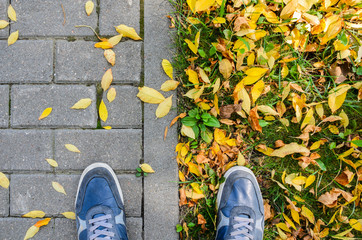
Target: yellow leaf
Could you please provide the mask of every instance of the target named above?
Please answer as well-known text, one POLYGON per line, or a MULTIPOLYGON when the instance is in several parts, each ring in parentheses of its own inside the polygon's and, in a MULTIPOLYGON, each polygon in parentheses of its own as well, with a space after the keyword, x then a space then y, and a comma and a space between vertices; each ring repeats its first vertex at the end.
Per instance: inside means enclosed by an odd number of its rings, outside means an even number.
POLYGON ((277 111, 275 111, 272 107, 265 105, 259 105, 258 107, 257 105, 257 110, 262 112, 265 115, 270 115, 277 116, 279 115, 277 111))
POLYGON ((42 218, 46 215, 45 214, 43 211, 35 210, 33 211, 31 211, 23 215, 22 216, 22 217, 31 218, 42 218))
POLYGON ((165 92, 174 90, 178 87, 179 83, 178 81, 172 80, 168 80, 164 82, 161 86, 161 90, 165 92))
POLYGON ((356 220, 358 219, 350 219, 349 222, 350 226, 356 230, 358 231, 362 231, 362 219, 356 220))
POLYGON ((342 84, 333 89, 329 92, 328 100, 328 104, 332 112, 333 113, 341 107, 346 97, 347 92, 351 87, 350 85, 346 84, 342 84))
POLYGON ((284 170, 281 178, 283 183, 284 184, 285 184, 286 170, 284 170))
POLYGON ((114 100, 116 96, 116 89, 112 87, 112 88, 109 89, 107 93, 107 98, 110 104, 113 100, 114 102, 114 100))
POLYGON ((349 119, 345 112, 344 113, 343 109, 339 115, 342 119, 341 122, 345 129, 349 124, 349 119))
POLYGON ((200 76, 204 83, 205 82, 206 83, 210 83, 210 81, 207 75, 203 69, 201 68, 199 68, 199 72, 200 76))
POLYGON ((198 169, 198 165, 195 164, 191 162, 188 162, 189 171, 197 176, 201 176, 201 175, 198 169))
POLYGON ((264 11, 263 14, 266 18, 268 22, 276 24, 280 23, 279 22, 277 15, 272 11, 264 11))
POLYGON ((292 221, 286 214, 282 213, 283 216, 286 221, 290 224, 292 228, 296 230, 296 229, 295 225, 292 221))
POLYGON ((306 188, 312 184, 314 183, 312 182, 314 182, 316 178, 315 175, 310 175, 306 180, 306 182, 304 188, 306 188))
POLYGON ((74 212, 65 212, 61 213, 63 216, 69 219, 71 219, 75 220, 76 216, 74 212))
POLYGON ((195 10, 196 0, 187 0, 187 3, 192 12, 195 13, 195 10))
POLYGON ((85 5, 85 10, 88 16, 93 12, 94 7, 94 3, 91 1, 87 1, 85 5))
POLYGON ((204 91, 205 86, 204 85, 199 89, 195 89, 197 88, 189 90, 184 96, 186 96, 190 98, 195 100, 199 98, 200 98, 204 91))
POLYGON ((162 66, 165 73, 173 80, 173 68, 171 64, 168 60, 164 59, 162 61, 162 66))
POLYGON ((0 172, 0 186, 6 189, 8 188, 10 183, 9 180, 4 173, 0 172))
POLYGON ((113 48, 113 45, 107 41, 102 41, 104 42, 99 42, 95 43, 94 47, 97 48, 108 49, 113 48))
POLYGON ((222 24, 226 22, 226 19, 222 17, 216 17, 215 20, 214 18, 212 22, 215 24, 222 24))
POLYGON ((192 83, 196 85, 199 84, 198 76, 196 72, 194 70, 188 69, 187 71, 186 69, 186 73, 189 77, 188 80, 192 83))
POLYGON ((180 181, 185 182, 186 180, 186 179, 183 173, 179 170, 179 177, 180 181))
POLYGON ((287 226, 285 223, 280 223, 276 224, 277 227, 287 232, 291 232, 291 231, 287 226))
POLYGON ((197 12, 204 11, 208 10, 210 7, 214 5, 215 1, 216 0, 199 0, 197 1, 196 2, 195 7, 195 11, 197 12))
POLYGON ((196 137, 194 132, 192 128, 188 126, 182 125, 181 132, 182 135, 195 139, 195 137, 196 137))
POLYGON ((139 87, 139 92, 137 95, 137 97, 141 99, 142 101, 147 103, 158 104, 164 101, 165 99, 163 95, 155 89, 147 87, 139 87))
POLYGON ((4 20, 0 20, 0 29, 2 29, 8 26, 9 24, 10 23, 4 20))
POLYGON ((33 226, 30 227, 27 231, 25 235, 24 240, 26 240, 30 239, 35 236, 38 231, 39 231, 39 227, 37 227, 33 225, 33 226))
POLYGON ((65 144, 65 146, 69 151, 77 153, 80 153, 80 151, 77 147, 72 144, 65 144))
POLYGON ((311 120, 313 116, 314 112, 313 108, 310 108, 307 113, 301 125, 301 129, 303 129, 311 120))
POLYGON ((256 68, 251 68, 245 71, 245 73, 247 76, 254 77, 258 77, 260 78, 269 70, 264 68, 254 67, 256 68))
POLYGON ((300 226, 300 221, 299 214, 296 210, 292 209, 291 208, 291 213, 293 220, 299 224, 300 226))
POLYGON ((53 181, 52 184, 53 187, 57 192, 62 193, 66 195, 67 195, 63 187, 60 183, 56 182, 53 181))
POLYGON ((238 166, 245 166, 246 165, 246 161, 243 155, 239 152, 238 154, 237 163, 238 166))
POLYGON ((268 156, 269 156, 273 153, 274 149, 267 147, 264 145, 265 146, 259 145, 255 147, 256 150, 268 156))
POLYGON ((284 157, 291 154, 298 153, 309 155, 310 151, 310 150, 305 147, 294 142, 293 143, 287 144, 280 148, 273 151, 270 156, 284 157))
POLYGON ((250 66, 254 65, 255 57, 255 55, 253 51, 248 57, 247 60, 247 65, 250 66))
POLYGON ((284 101, 288 96, 290 92, 290 83, 283 89, 282 96, 282 101, 284 101))
POLYGON ((110 126, 103 126, 103 128, 107 130, 111 130, 113 128, 110 126))
POLYGON ((183 40, 188 44, 188 46, 193 53, 196 54, 197 54, 198 50, 198 47, 188 39, 183 40))
POLYGON ((282 240, 286 240, 287 238, 287 236, 278 226, 277 229, 279 235, 282 240))
POLYGON ((286 6, 285 6, 280 14, 280 18, 285 19, 287 19, 295 12, 298 5, 298 0, 291 0, 291 2, 290 0, 286 6))
POLYGON ((214 84, 213 87, 213 94, 216 94, 217 90, 218 91, 220 87, 220 78, 217 78, 217 79, 214 84))
POLYGON ((251 90, 252 102, 255 103, 256 101, 262 93, 264 90, 264 82, 265 81, 261 80, 259 81, 255 84, 251 90))
POLYGON ((116 46, 121 40, 123 36, 124 35, 120 34, 115 36, 114 36, 109 39, 108 40, 109 43, 113 45, 111 46, 116 46))
POLYGON ((100 118, 103 122, 107 122, 106 121, 108 117, 108 113, 107 108, 103 100, 101 100, 101 102, 99 106, 99 114, 100 118))
POLYGON ((302 209, 301 214, 305 217, 312 223, 314 224, 315 220, 314 215, 307 207, 303 206, 302 205, 302 209))
POLYGON ((52 108, 46 108, 43 112, 38 119, 39 120, 46 118, 48 116, 50 116, 48 115, 52 112, 52 108))
POLYGON ((18 39, 19 35, 19 31, 15 31, 17 32, 12 32, 8 38, 8 46, 9 46, 15 43, 18 39))
POLYGON ((243 110, 248 114, 249 114, 251 106, 251 103, 249 95, 245 88, 243 88, 238 92, 238 96, 241 101, 242 99, 241 107, 242 105, 243 110))
POLYGON ((167 115, 169 112, 172 106, 172 94, 171 96, 167 98, 162 102, 161 102, 156 110, 156 116, 157 118, 161 118, 167 115))
POLYGON ((16 11, 15 10, 12 6, 11 3, 8 8, 8 17, 13 21, 17 21, 16 11))
POLYGON ((58 164, 55 160, 51 159, 45 159, 48 163, 50 165, 53 167, 58 167, 58 164))
POLYGON ((334 134, 339 134, 339 129, 334 125, 330 124, 328 127, 329 131, 334 134))
POLYGON ((190 184, 194 191, 199 194, 203 194, 202 190, 200 189, 200 185, 198 183, 194 182, 190 184))
POLYGON ((299 176, 295 178, 292 180, 292 183, 297 185, 301 185, 305 184, 306 180, 306 177, 302 176, 299 176))
POLYGON ((321 144, 321 140, 315 142, 311 145, 310 150, 315 150, 319 148, 321 144))
POLYGON ((320 103, 315 106, 316 110, 317 113, 320 118, 322 119, 324 115, 324 109, 322 104, 320 103))
POLYGON ((231 75, 233 69, 231 64, 229 60, 227 59, 221 59, 223 60, 219 62, 219 70, 221 74, 222 74, 225 79, 228 79, 231 75))
POLYGON ((127 37, 132 39, 135 40, 142 40, 136 32, 134 28, 126 26, 127 25, 120 24, 122 25, 120 25, 116 27, 115 27, 117 32, 118 32, 124 36, 122 37, 127 37))
POLYGON ((196 192, 191 190, 187 190, 186 193, 186 197, 192 199, 196 200, 200 199, 205 198, 205 195, 203 194, 196 193, 196 192))
POLYGON ((282 78, 285 78, 289 73, 289 69, 288 69, 287 65, 285 65, 282 67, 281 74, 282 78))
POLYGON ((115 65, 115 60, 116 56, 113 50, 111 49, 107 49, 104 51, 104 55, 107 61, 113 66, 115 65))
POLYGON ((93 101, 89 98, 83 98, 85 99, 81 99, 70 108, 73 109, 85 109, 89 107, 92 102, 93 101))
POLYGON ((111 84, 113 80, 112 68, 111 70, 111 68, 107 70, 104 74, 101 81, 101 85, 104 91, 106 91, 109 87, 111 84))

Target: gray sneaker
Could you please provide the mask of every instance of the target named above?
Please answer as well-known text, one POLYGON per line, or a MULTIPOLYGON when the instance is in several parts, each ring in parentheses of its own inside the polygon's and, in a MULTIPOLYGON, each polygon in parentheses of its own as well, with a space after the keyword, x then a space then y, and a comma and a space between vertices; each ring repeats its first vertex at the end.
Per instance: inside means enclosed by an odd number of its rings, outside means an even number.
POLYGON ((221 184, 217 197, 218 216, 216 240, 263 240, 264 224, 264 212, 263 201, 260 189, 255 176, 251 170, 245 167, 237 166, 228 170, 225 174, 225 182, 221 184))

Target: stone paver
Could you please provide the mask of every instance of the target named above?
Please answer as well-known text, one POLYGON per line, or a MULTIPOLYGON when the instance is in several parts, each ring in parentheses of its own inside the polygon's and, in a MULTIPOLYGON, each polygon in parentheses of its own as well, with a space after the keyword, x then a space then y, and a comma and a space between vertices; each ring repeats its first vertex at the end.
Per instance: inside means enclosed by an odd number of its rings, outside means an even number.
POLYGON ((102 126, 110 126, 113 128, 142 128, 142 106, 140 100, 137 98, 138 88, 130 86, 113 86, 117 92, 116 97, 113 101, 109 103, 107 99, 107 92, 103 93, 103 99, 107 107, 108 111, 108 118, 106 122, 102 122, 102 126))
POLYGON ((63 41, 56 41, 56 54, 55 77, 56 82, 70 83, 79 82, 87 82, 92 83, 100 81, 105 71, 112 67, 112 71, 114 79, 113 82, 118 83, 138 84, 140 82, 141 70, 141 49, 142 43, 139 42, 129 41, 122 42, 115 46, 113 50, 116 54, 116 63, 113 68, 106 60, 103 55, 104 50, 100 49, 94 48, 94 42, 86 41, 77 41, 73 42, 63 41))
MULTIPOLYGON (((7 216, 9 215, 9 188, 7 189, 0 187, 0 217, 7 216)), ((9 179, 9 175, 5 175, 8 177, 9 179)))
POLYGON ((13 86, 11 90, 11 126, 15 128, 30 127, 38 126, 45 127, 71 127, 94 128, 97 126, 96 91, 95 86, 87 87, 85 86, 71 85, 19 85, 17 86, 13 86), (70 108, 82 98, 88 98, 92 99, 92 103, 87 109, 77 110, 70 108), (53 108, 51 114, 47 117, 41 120, 38 119, 42 112, 49 107, 53 108))
MULTIPOLYGON (((8 21, 7 13, 8 1, 6 0, 0 0, 0 19, 8 21)), ((0 29, 0 38, 4 38, 8 37, 9 33, 9 28, 7 27, 3 29, 0 29)))
POLYGON ((45 158, 53 158, 52 144, 53 140, 53 135, 51 131, 47 130, 13 130, 7 129, 5 130, 0 130, 0 171, 23 170, 50 170, 52 169, 45 160, 45 158))
POLYGON ((55 132, 55 159, 59 160, 60 164, 59 169, 83 170, 92 163, 97 162, 103 162, 107 163, 115 170, 134 170, 138 167, 142 154, 142 131, 137 129, 121 129, 119 130, 114 129, 110 130, 60 130, 55 132), (82 153, 76 153, 68 151, 64 146, 66 144, 74 144, 82 153))
POLYGON ((119 26, 117 25, 124 24, 134 28, 138 33, 140 28, 140 0, 101 0, 100 3, 100 11, 99 26, 100 34, 105 35, 114 35, 116 32, 114 26, 119 26))
MULTIPOLYGON (((34 174, 30 175, 24 174, 13 174, 10 187, 10 212, 11 216, 19 216, 32 210, 37 209, 41 210, 47 213, 47 215, 60 216, 60 213, 68 211, 74 211, 74 205, 77 188, 80 177, 80 175, 72 175, 34 174), (52 187, 52 181, 59 182, 64 188, 67 194, 67 195, 56 192, 52 187)), ((142 181, 141 179, 137 179, 133 176, 125 175, 119 175, 119 179, 121 187, 124 192, 126 215, 138 217, 141 215, 142 181)))
POLYGON ((47 83, 52 80, 53 70, 53 41, 49 40, 19 40, 14 44, 9 47, 7 45, 7 40, 0 40, 0 83, 47 83))
MULTIPOLYGON (((64 0, 60 1, 50 0, 18 0, 16 1, 12 1, 12 5, 17 13, 17 22, 11 26, 13 30, 19 30, 20 37, 39 36, 93 36, 94 34, 89 28, 76 28, 75 25, 89 25, 96 29, 97 23, 96 7, 93 13, 88 17, 84 7, 85 1, 81 0, 64 0), (65 25, 64 22, 64 15, 62 7, 63 6, 65 14, 65 25)), ((92 1, 96 4, 95 0, 92 1)))
POLYGON ((9 86, 5 85, 1 86, 0 87, 0 128, 7 128, 9 124, 9 86))

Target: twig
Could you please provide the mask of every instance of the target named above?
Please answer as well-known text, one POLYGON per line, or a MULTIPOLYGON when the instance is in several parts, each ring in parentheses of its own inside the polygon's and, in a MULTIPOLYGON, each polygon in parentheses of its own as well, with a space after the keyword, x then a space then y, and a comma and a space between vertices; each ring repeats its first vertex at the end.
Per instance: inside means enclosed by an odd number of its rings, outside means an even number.
POLYGON ((101 42, 102 40, 97 33, 91 26, 85 25, 77 25, 75 26, 76 28, 85 27, 90 28, 94 33, 101 42))
POLYGON ((64 18, 63 25, 63 27, 66 23, 66 15, 65 10, 62 3, 61 4, 61 5, 63 13, 64 18))

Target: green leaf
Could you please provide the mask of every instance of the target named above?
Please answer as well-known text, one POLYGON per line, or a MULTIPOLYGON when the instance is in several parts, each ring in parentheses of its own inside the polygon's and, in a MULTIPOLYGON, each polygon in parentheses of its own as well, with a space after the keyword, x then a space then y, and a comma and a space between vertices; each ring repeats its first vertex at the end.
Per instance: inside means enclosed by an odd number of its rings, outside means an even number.
POLYGON ((336 148, 336 144, 337 143, 334 142, 330 143, 329 148, 331 150, 335 148, 336 148))
POLYGON ((355 140, 353 141, 351 142, 359 147, 362 147, 362 140, 355 140))
POLYGON ((213 45, 212 46, 209 51, 209 55, 211 56, 215 54, 217 50, 213 45))
POLYGON ((188 227, 192 228, 193 227, 196 225, 195 223, 191 222, 188 224, 188 227))
POLYGON ((139 172, 137 172, 136 175, 136 177, 141 177, 141 173, 139 172))
POLYGON ((176 225, 176 230, 178 233, 182 231, 183 229, 183 227, 179 224, 176 225))
POLYGON ((206 143, 210 143, 213 139, 213 135, 212 132, 207 129, 205 130, 207 131, 201 131, 201 137, 206 143))
POLYGON ((202 49, 198 49, 198 51, 200 55, 202 58, 206 58, 206 54, 204 50, 202 49))
POLYGON ((195 125, 196 125, 197 121, 194 117, 186 116, 188 117, 183 117, 185 118, 181 119, 182 124, 186 125, 184 126, 189 126, 191 127, 195 125))
POLYGON ((195 126, 192 126, 192 128, 195 134, 195 139, 197 139, 199 135, 199 127, 197 125, 193 125, 195 126))
POLYGON ((144 177, 147 177, 148 175, 149 174, 145 172, 143 173, 144 177))
POLYGON ((205 121, 207 121, 210 117, 211 119, 211 115, 208 113, 204 112, 201 116, 201 118, 205 121))
POLYGON ((141 173, 142 171, 143 170, 139 167, 135 170, 137 170, 137 172, 141 173))
POLYGON ((213 116, 211 116, 210 120, 209 118, 207 122, 204 122, 205 125, 211 127, 220 127, 220 124, 218 120, 213 116))
POLYGON ((325 164, 320 160, 318 158, 316 161, 318 165, 322 171, 327 171, 325 164))
POLYGON ((356 75, 362 75, 362 66, 359 66, 356 73, 358 74, 356 75))
POLYGON ((259 120, 259 125, 262 127, 264 127, 270 124, 270 123, 262 119, 259 120))

